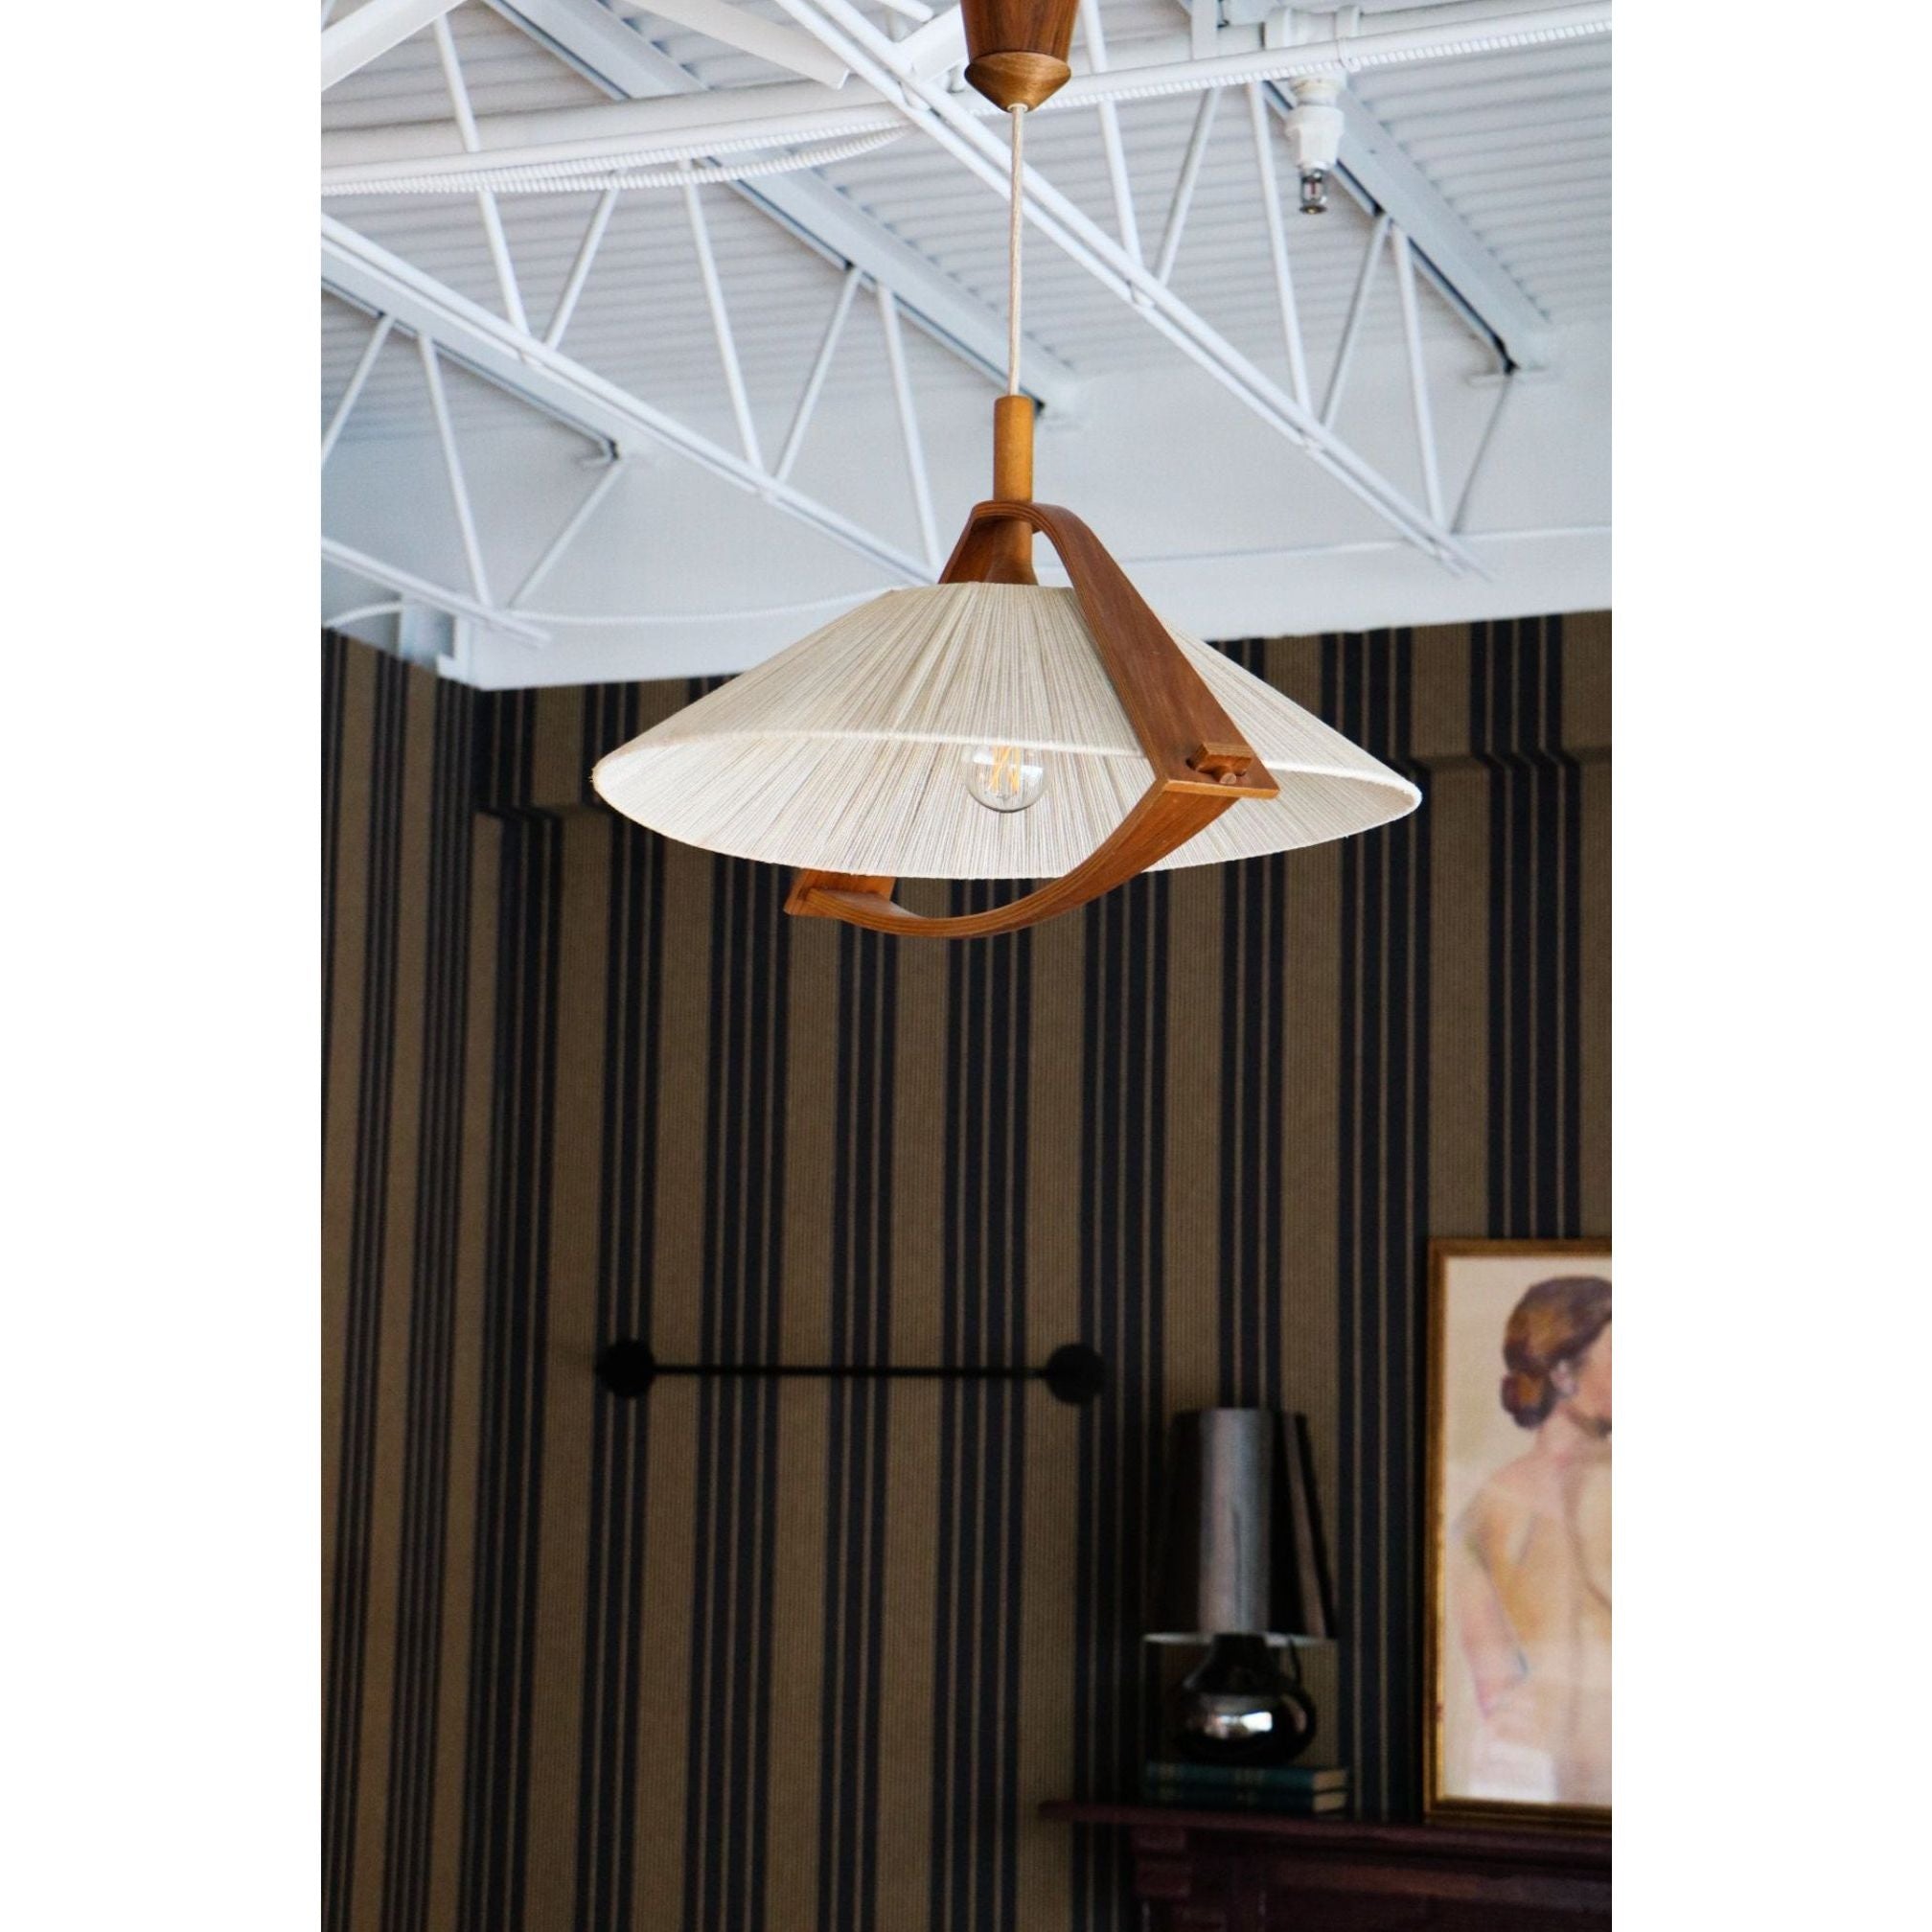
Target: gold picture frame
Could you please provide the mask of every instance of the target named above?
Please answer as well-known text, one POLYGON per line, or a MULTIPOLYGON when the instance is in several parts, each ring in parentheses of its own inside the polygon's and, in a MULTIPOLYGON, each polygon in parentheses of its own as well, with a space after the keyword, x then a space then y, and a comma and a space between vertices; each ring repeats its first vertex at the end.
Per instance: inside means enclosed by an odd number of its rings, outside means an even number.
MULTIPOLYGON (((1426 1363, 1426 1522, 1424 1646, 1424 1815, 1432 1821, 1608 1831, 1610 1804, 1570 1802, 1559 1789, 1609 1784, 1609 1626, 1607 1526, 1609 1478, 1608 1350, 1604 1348, 1591 1387, 1601 1418, 1582 1409, 1572 1364, 1587 1363, 1595 1346, 1586 1344, 1565 1366, 1560 1401, 1542 1392, 1547 1412, 1577 1417, 1583 1455, 1600 1459, 1601 1473, 1587 1471, 1593 1496, 1600 1486, 1604 1557, 1600 1591, 1586 1572, 1585 1545, 1575 1532, 1567 1542, 1592 1619, 1570 1642, 1590 1646, 1589 1668, 1567 1678, 1566 1739, 1582 1738, 1580 1757, 1545 1752, 1539 1768, 1534 1744, 1492 1747, 1471 1656, 1448 1654, 1453 1633, 1446 1555, 1454 1486, 1458 1523, 1492 1490, 1507 1498, 1510 1468, 1495 1469, 1472 1498, 1467 1443, 1473 1428, 1498 1435, 1492 1418, 1476 1416, 1476 1404, 1505 1412, 1521 1368, 1537 1373, 1536 1347, 1550 1348, 1568 1309, 1574 1336, 1609 1328, 1609 1239, 1545 1241, 1448 1239, 1430 1242, 1426 1363), (1538 1767, 1554 1791, 1531 1795, 1536 1777, 1523 1776, 1521 1791, 1512 1791, 1507 1753, 1513 1747, 1518 1766, 1538 1767), (1529 1288, 1550 1289, 1533 1304, 1538 1327, 1525 1328, 1529 1288), (1504 1359, 1505 1329, 1517 1322, 1514 1360, 1504 1359), (1449 1437, 1452 1422, 1465 1453, 1452 1457, 1449 1437), (1490 1332, 1496 1345, 1484 1360, 1481 1337, 1490 1332), (1579 1260, 1601 1261, 1601 1270, 1578 1269, 1579 1260), (1600 1298, 1581 1284, 1598 1279, 1600 1298)), ((1522 1409, 1509 1408, 1502 1425, 1528 1428, 1522 1409)))

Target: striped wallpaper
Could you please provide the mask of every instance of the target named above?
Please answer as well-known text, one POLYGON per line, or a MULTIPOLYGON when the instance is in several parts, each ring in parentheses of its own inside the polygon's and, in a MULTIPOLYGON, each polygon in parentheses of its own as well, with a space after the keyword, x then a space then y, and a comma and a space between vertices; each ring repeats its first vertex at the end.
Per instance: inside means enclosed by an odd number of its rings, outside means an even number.
MULTIPOLYGON (((1130 1794, 1160 1689, 1138 1637, 1162 1418, 1209 1402, 1275 1402, 1309 1415, 1345 1640, 1314 1671, 1325 1759, 1352 1763, 1366 1815, 1403 1815, 1418 1802, 1422 1254, 1429 1236, 1608 1233, 1608 620, 1603 615, 1228 645, 1230 653, 1422 784, 1421 813, 1341 846, 1146 878, 1081 912, 1010 938, 940 947, 785 918, 780 873, 671 845, 610 816, 585 789, 593 759, 697 694, 681 683, 479 695, 336 637, 324 638, 326 1926, 350 1932, 1111 1932, 1134 1921, 1117 1843, 1035 1821, 1042 1798, 1130 1794), (668 1358, 1031 1363, 1074 1339, 1105 1353, 1111 1392, 1082 1411, 1025 1385, 664 1383, 641 1405, 605 1397, 590 1373, 601 1342, 640 1331, 668 1358)), ((998 888, 912 886, 925 910, 970 909, 998 888)))

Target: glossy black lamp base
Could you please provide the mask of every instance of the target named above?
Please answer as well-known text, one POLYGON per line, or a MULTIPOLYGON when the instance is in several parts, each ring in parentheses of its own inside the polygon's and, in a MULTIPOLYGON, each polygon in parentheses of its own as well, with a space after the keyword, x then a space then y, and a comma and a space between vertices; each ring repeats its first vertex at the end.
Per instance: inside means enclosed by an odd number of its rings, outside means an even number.
POLYGON ((1223 1635, 1214 1638, 1205 1658, 1176 1690, 1171 1709, 1175 1746, 1181 1758, 1208 1764, 1276 1764, 1291 1761, 1311 1744, 1317 1731, 1315 1706, 1300 1687, 1292 1650, 1274 1647, 1262 1636, 1223 1635))

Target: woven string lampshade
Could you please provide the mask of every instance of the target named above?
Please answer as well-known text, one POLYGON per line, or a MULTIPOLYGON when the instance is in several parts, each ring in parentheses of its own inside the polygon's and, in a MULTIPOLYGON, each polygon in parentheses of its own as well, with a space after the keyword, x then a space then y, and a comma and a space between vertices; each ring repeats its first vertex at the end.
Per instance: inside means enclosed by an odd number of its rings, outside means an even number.
MULTIPOLYGON (((1070 587, 968 583, 888 592, 848 612, 607 756, 592 773, 597 792, 624 815, 671 838, 732 856, 842 874, 891 878, 1049 879, 1068 872, 1113 836, 1148 788, 1153 771, 1070 587), (971 780, 993 748, 1020 748, 1042 773, 1038 800, 1022 811, 987 810, 971 780)), ((1276 797, 1242 802, 1152 863, 1163 868, 1240 859, 1347 836, 1407 814, 1419 800, 1415 787, 1220 653, 1168 627, 1168 634, 1280 788, 1276 797)))
POLYGON ((887 592, 838 619, 601 760, 592 775, 597 793, 626 816, 675 839, 737 857, 801 868, 787 909, 906 934, 966 938, 1017 930, 1093 898, 1142 870, 1244 858, 1345 837, 1407 814, 1420 801, 1416 788, 1260 680, 1156 616, 1087 526, 1068 510, 1032 501, 1032 402, 1018 391, 1022 139, 1024 114, 1064 83, 1076 0, 963 0, 972 84, 1010 114, 1013 136, 1010 250, 1009 392, 996 403, 994 497, 975 507, 937 586, 887 592), (1048 881, 1000 908, 948 918, 915 918, 890 898, 899 877, 1048 881), (1040 586, 1031 562, 1035 534, 1046 536, 1067 568, 1070 588, 1040 586))

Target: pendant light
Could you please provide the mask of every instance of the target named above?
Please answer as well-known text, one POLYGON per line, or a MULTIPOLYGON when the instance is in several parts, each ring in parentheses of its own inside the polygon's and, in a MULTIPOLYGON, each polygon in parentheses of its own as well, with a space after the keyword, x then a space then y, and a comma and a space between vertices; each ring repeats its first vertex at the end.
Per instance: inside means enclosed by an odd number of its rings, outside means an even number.
POLYGON ((964 0, 969 83, 1009 114, 1012 136, 1008 392, 995 402, 993 497, 975 506, 937 586, 889 591, 848 612, 603 758, 591 775, 595 790, 618 812, 669 837, 724 854, 801 868, 786 909, 908 935, 973 937, 1015 931, 1091 900, 1146 869, 1234 860, 1346 837, 1408 814, 1420 800, 1415 787, 1223 655, 1157 618, 1091 530, 1070 511, 1032 500, 1033 403, 1019 389, 1023 140, 1025 115, 1063 85, 1077 0, 964 0), (890 896, 903 876, 1049 881, 997 909, 932 919, 906 912, 890 896), (1036 533, 1057 552, 1071 587, 1039 586, 1031 560, 1036 533))

